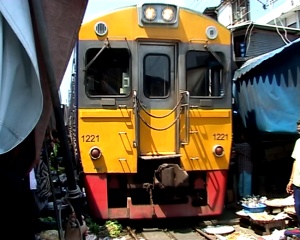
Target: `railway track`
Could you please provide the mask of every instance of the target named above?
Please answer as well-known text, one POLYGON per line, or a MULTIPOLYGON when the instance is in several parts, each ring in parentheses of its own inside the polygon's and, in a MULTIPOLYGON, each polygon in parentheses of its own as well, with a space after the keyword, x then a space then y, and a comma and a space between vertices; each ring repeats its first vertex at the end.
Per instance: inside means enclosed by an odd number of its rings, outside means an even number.
MULTIPOLYGON (((231 211, 225 211, 220 218, 194 219, 172 219, 134 220, 124 220, 119 222, 123 227, 121 235, 117 238, 106 238, 110 240, 206 240, 216 240, 222 238, 220 235, 207 234, 203 228, 216 226, 233 228, 233 230, 222 236, 224 237, 228 235, 232 238, 240 236, 245 239, 258 240, 261 236, 256 233, 251 227, 242 227, 240 224, 240 219, 233 216, 235 215, 227 214, 231 211)), ((87 240, 95 240, 95 238, 87 238, 87 240)), ((99 239, 107 239, 103 237, 99 239)))
POLYGON ((216 219, 185 219, 169 220, 165 221, 161 220, 148 221, 136 221, 138 222, 130 221, 122 224, 123 226, 123 237, 117 238, 115 239, 124 240, 206 240, 217 240, 219 235, 207 234, 203 229, 209 226, 232 226, 234 230, 233 231, 235 236, 242 235, 240 236, 245 236, 249 239, 259 239, 260 236, 255 233, 251 228, 245 228, 240 226, 239 218, 232 218, 232 216, 226 216, 226 212, 224 217, 216 219))
MULTIPOLYGON (((129 227, 126 228, 128 233, 125 239, 128 240, 206 240, 216 240, 226 236, 226 235, 216 235, 208 234, 202 230, 204 228, 198 227, 187 227, 183 228, 165 229, 144 229, 141 231, 137 232, 129 227)), ((234 227, 234 231, 227 234, 228 235, 232 233, 231 237, 238 236, 242 236, 247 239, 255 240, 260 238, 260 236, 254 233, 252 230, 235 225, 234 227)))
POLYGON ((210 236, 205 233, 201 230, 196 228, 191 228, 175 229, 171 230, 167 229, 145 229, 144 228, 142 232, 137 233, 129 227, 127 227, 127 230, 130 237, 135 240, 195 240, 208 239, 212 240, 217 239, 212 236, 210 236))
POLYGON ((236 231, 246 231, 240 227, 236 221, 233 222, 229 219, 222 222, 214 220, 201 221, 193 220, 183 220, 178 220, 174 221, 170 220, 162 223, 158 221, 149 225, 143 222, 140 222, 136 225, 131 223, 122 229, 127 233, 125 240, 130 240, 202 240, 206 239, 211 240, 215 240, 218 238, 214 235, 208 234, 203 231, 203 227, 204 228, 208 226, 219 225, 232 225, 236 231))

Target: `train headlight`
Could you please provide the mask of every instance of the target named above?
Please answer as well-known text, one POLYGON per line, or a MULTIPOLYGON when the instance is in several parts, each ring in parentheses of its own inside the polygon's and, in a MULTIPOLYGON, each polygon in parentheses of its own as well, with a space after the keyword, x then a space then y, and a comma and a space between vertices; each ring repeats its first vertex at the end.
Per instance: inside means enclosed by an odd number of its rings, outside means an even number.
POLYGON ((162 13, 162 17, 165 21, 169 22, 173 20, 175 16, 175 13, 173 8, 167 7, 163 9, 162 13))
POLYGON ((92 160, 96 160, 100 158, 102 154, 100 149, 97 147, 95 146, 91 148, 89 152, 89 154, 92 160))
POLYGON ((150 6, 146 7, 144 11, 144 15, 145 19, 149 21, 153 21, 156 17, 157 16, 156 9, 154 7, 150 6))
POLYGON ((142 4, 138 5, 138 15, 139 25, 145 27, 155 26, 160 25, 168 25, 168 27, 174 27, 172 28, 178 27, 178 15, 179 9, 180 8, 175 5, 170 4, 148 3, 144 3, 146 4, 142 4))
POLYGON ((213 148, 213 152, 216 157, 220 157, 224 156, 224 148, 220 145, 215 145, 213 148))

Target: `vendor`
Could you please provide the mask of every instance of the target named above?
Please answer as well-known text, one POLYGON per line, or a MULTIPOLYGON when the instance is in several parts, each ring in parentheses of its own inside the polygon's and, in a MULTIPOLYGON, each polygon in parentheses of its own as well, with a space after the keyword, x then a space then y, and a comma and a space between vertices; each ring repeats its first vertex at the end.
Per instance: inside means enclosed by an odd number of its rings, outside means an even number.
MULTIPOLYGON (((286 187, 286 189, 287 193, 292 194, 293 194, 295 203, 295 209, 299 227, 300 219, 300 139, 299 137, 296 141, 291 157, 295 160, 294 161, 289 181, 286 187)), ((297 123, 297 133, 300 134, 300 120, 298 120, 297 123)))
POLYGON ((236 157, 236 161, 238 172, 238 183, 239 197, 242 198, 248 197, 252 195, 252 173, 253 169, 252 156, 252 150, 251 146, 246 139, 245 134, 242 133, 240 137, 233 145, 235 151, 236 157))

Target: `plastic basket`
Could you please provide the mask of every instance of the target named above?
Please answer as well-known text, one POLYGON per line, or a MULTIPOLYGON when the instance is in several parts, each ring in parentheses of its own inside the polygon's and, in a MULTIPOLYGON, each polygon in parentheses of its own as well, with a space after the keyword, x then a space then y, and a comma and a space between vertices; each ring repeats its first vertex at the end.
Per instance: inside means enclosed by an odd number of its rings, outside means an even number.
POLYGON ((252 207, 248 206, 244 204, 242 204, 242 206, 245 212, 253 213, 257 213, 264 212, 266 208, 266 205, 264 204, 259 203, 259 204, 256 205, 258 206, 252 207))

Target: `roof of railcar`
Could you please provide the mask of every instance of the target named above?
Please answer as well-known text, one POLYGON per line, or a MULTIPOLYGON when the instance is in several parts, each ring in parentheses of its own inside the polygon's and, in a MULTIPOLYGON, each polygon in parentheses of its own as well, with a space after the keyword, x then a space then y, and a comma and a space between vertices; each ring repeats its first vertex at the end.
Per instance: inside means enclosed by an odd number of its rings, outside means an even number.
MULTIPOLYGON (((135 26, 135 33, 132 25, 129 31, 126 27, 127 33, 124 34, 125 28, 129 22, 137 21, 139 13, 135 10, 143 4, 134 4, 134 5, 117 8, 110 11, 100 12, 96 17, 90 18, 82 24, 79 36, 80 40, 97 40, 96 34, 95 36, 90 35, 94 29, 95 24, 99 21, 104 21, 108 24, 109 22, 115 26, 119 25, 119 30, 116 28, 111 28, 108 26, 109 29, 107 37, 112 36, 127 36, 131 35, 132 39, 136 37, 142 38, 144 37, 148 38, 150 37, 157 38, 174 39, 186 41, 202 41, 207 42, 207 41, 229 45, 231 40, 230 38, 231 32, 223 25, 212 18, 192 9, 185 7, 178 6, 179 10, 183 16, 184 21, 178 22, 178 27, 168 26, 164 28, 169 30, 167 36, 163 28, 150 28, 150 26, 135 26), (220 38, 213 39, 199 38, 206 30, 210 25, 214 25, 218 30, 220 38), (121 16, 117 21, 112 15, 119 12, 121 16), (180 32, 173 30, 184 27, 184 30, 180 32), (198 21, 197 17, 201 17, 204 21, 198 21), (130 12, 135 14, 131 16, 130 12), (198 31, 202 28, 201 32, 198 31)), ((128 37, 127 40, 131 40, 128 37)))
MULTIPOLYGON (((92 21, 98 18, 118 11, 141 6, 144 4, 148 3, 149 2, 144 2, 146 3, 132 4, 127 6, 117 7, 113 9, 104 11, 100 11, 97 13, 85 19, 84 20, 82 23, 83 26, 84 24, 92 21)), ((217 23, 221 25, 223 25, 212 18, 204 14, 203 13, 187 7, 176 5, 177 4, 159 3, 161 4, 170 5, 174 5, 178 7, 178 8, 195 14, 200 15, 206 18, 208 18, 215 21, 217 23)), ((151 2, 148 4, 156 4, 152 2, 151 2)))

